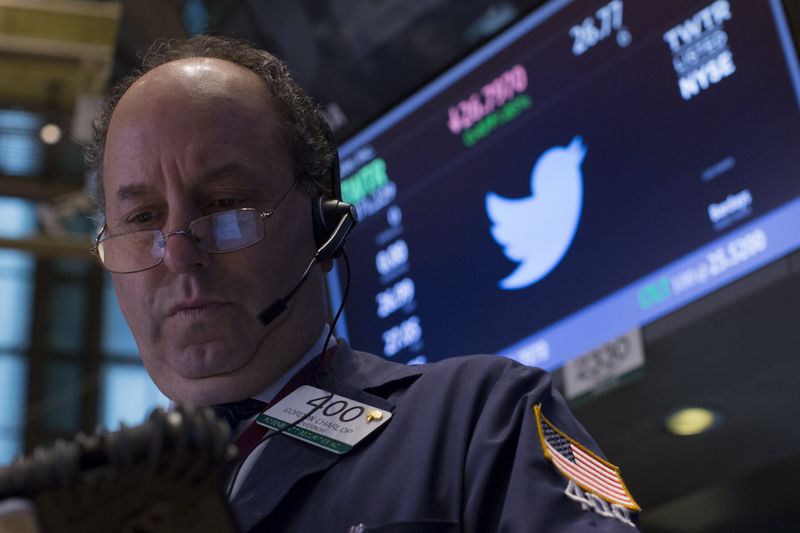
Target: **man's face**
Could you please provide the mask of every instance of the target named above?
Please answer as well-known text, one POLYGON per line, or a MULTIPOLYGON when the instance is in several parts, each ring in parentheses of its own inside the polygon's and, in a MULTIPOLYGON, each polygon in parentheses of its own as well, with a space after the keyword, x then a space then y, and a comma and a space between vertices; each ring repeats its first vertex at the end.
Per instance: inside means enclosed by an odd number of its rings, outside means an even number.
POLYGON ((278 129, 278 120, 265 84, 253 73, 233 63, 214 59, 187 59, 160 66, 143 76, 124 94, 112 116, 103 158, 107 229, 111 236, 138 229, 185 230, 198 217, 230 209, 249 207, 266 212, 287 190, 291 190, 272 216, 265 220, 265 239, 250 248, 226 254, 210 254, 198 249, 190 237, 178 235, 168 237, 163 264, 139 273, 113 275, 113 282, 123 313, 134 334, 143 362, 158 387, 171 399, 205 405, 233 401, 257 394, 292 366, 318 338, 324 322, 324 296, 321 271, 316 268, 284 313, 266 328, 257 321, 258 312, 291 289, 315 251, 308 196, 293 185, 292 161, 278 129))

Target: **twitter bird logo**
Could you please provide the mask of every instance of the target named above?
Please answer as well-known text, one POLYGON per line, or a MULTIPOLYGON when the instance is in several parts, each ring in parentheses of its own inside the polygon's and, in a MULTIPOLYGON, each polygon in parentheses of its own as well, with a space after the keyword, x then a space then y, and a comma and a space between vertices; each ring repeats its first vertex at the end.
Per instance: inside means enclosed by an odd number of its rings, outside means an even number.
POLYGON ((492 192, 486 194, 486 209, 492 224, 491 233, 496 242, 503 247, 506 256, 519 264, 513 272, 498 283, 500 287, 507 290, 524 288, 540 280, 556 267, 566 253, 574 238, 581 215, 583 200, 583 181, 581 168, 586 152, 582 137, 576 135, 567 146, 558 146, 548 149, 538 158, 530 174, 532 196, 514 199, 504 198, 492 192))

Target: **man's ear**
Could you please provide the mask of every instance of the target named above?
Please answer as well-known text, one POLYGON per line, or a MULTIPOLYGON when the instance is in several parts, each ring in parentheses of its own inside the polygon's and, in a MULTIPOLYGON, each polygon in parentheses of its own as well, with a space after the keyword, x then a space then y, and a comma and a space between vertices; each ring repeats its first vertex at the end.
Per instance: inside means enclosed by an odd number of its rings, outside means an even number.
POLYGON ((328 273, 332 270, 333 266, 333 259, 327 259, 321 263, 321 267, 323 271, 323 272, 328 273))

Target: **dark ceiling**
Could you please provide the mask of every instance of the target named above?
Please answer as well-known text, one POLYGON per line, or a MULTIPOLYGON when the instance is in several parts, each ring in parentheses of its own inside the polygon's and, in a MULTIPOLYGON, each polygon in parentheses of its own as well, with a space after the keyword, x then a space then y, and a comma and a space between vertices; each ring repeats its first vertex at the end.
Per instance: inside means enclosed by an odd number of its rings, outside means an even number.
POLYGON ((643 508, 642 523, 650 533, 703 532, 800 531, 800 499, 795 488, 800 470, 800 356, 800 328, 797 323, 800 306, 800 252, 757 271, 746 278, 644 328, 646 362, 644 375, 589 403, 576 407, 575 411, 612 460, 622 465, 625 480, 643 508), (684 438, 667 433, 660 421, 674 408, 687 405, 709 406, 723 415, 723 423, 708 433, 684 438))
POLYGON ((251 0, 122 0, 123 10, 112 81, 140 65, 139 54, 156 39, 185 37, 201 31, 244 39, 270 51, 288 63, 299 82, 323 108, 340 141, 360 130, 371 120, 518 18, 540 4, 543 0, 503 0, 488 2, 478 0, 409 2, 402 0, 345 0, 341 1, 281 0, 262 2, 251 0))

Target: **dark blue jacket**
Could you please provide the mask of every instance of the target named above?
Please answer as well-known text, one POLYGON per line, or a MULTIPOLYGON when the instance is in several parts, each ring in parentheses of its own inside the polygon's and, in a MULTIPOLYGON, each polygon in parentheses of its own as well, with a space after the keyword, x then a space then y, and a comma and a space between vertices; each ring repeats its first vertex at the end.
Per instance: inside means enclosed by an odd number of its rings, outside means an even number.
POLYGON ((569 411, 547 373, 498 356, 463 356, 421 366, 403 366, 369 354, 352 350, 342 341, 329 366, 318 373, 316 387, 393 412, 391 420, 342 457, 281 434, 270 440, 233 501, 238 514, 250 515, 242 522, 257 523, 250 531, 289 532, 381 532, 385 533, 586 531, 631 532, 636 530, 616 518, 604 516, 566 495, 568 481, 544 455, 532 407, 540 403, 542 412, 557 428, 600 455, 597 445, 569 411))

